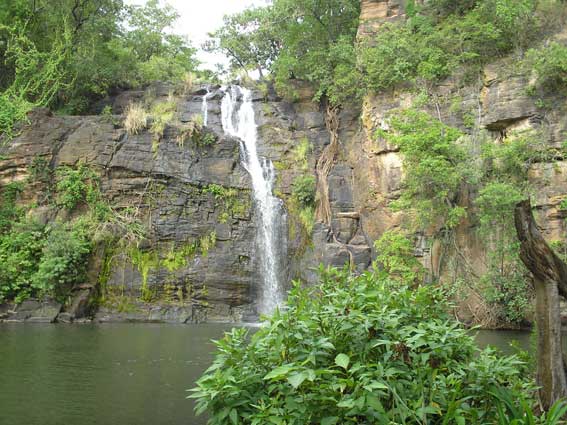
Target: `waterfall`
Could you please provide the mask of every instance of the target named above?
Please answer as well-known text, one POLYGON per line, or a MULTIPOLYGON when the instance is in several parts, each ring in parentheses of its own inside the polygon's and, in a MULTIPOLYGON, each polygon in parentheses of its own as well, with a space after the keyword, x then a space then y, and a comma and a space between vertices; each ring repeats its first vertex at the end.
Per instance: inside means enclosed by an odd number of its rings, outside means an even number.
POLYGON ((202 102, 201 111, 203 119, 203 125, 205 128, 208 124, 208 105, 207 101, 209 94, 210 96, 210 91, 208 87, 206 88, 207 92, 203 97, 202 102))
POLYGON ((282 201, 272 194, 275 172, 273 164, 270 160, 258 157, 257 148, 258 137, 251 91, 239 86, 230 86, 225 92, 222 102, 222 123, 225 133, 240 139, 241 156, 243 165, 251 177, 256 209, 259 219, 257 241, 257 252, 260 261, 261 283, 258 302, 258 311, 263 314, 269 314, 284 301, 285 296, 284 283, 285 283, 283 262, 287 254, 286 219, 282 201))

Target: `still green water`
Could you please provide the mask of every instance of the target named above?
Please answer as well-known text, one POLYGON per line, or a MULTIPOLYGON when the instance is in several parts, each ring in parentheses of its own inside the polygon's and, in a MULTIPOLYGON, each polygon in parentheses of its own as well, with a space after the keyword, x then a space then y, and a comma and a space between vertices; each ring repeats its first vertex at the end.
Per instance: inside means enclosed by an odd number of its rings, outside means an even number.
MULTIPOLYGON (((213 345, 209 340, 220 338, 229 325, 192 325, 122 324, 88 325, 44 325, 0 324, 0 425, 197 425, 206 423, 204 418, 194 418, 193 402, 185 399, 186 391, 209 365, 212 358, 213 345)), ((525 332, 482 331, 476 336, 480 347, 490 344, 506 350, 511 339, 519 340, 522 346, 528 347, 529 334, 525 332)))
POLYGON ((203 418, 194 418, 193 401, 185 399, 187 391, 210 363, 214 346, 209 340, 219 338, 229 327, 225 325, 203 325, 185 326, 149 324, 58 325, 1 324, 0 329, 0 425, 196 425, 206 423, 203 418))

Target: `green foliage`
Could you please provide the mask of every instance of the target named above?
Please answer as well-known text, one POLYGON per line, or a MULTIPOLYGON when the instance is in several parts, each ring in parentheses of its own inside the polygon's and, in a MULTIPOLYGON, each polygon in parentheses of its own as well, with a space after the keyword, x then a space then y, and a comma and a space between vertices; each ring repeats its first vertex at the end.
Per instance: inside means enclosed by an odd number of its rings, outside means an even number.
POLYGON ((87 165, 81 164, 76 168, 61 167, 56 170, 57 182, 56 186, 57 194, 57 204, 64 207, 69 210, 73 210, 79 205, 84 203, 93 204, 97 201, 100 193, 98 189, 98 176, 87 165))
POLYGON ((564 400, 559 400, 550 408, 548 412, 544 412, 539 418, 534 411, 536 410, 525 397, 513 393, 503 388, 494 388, 490 393, 495 399, 498 412, 498 421, 494 424, 501 425, 534 425, 538 424, 545 425, 556 425, 563 424, 565 415, 567 412, 567 406, 564 400))
POLYGON ((16 203, 18 194, 24 189, 23 184, 11 184, 2 188, 0 210, 0 301, 13 300, 20 302, 31 296, 40 297, 54 297, 64 302, 75 284, 85 283, 88 259, 95 244, 101 240, 111 241, 121 238, 139 238, 141 234, 138 224, 127 211, 119 213, 111 208, 102 198, 98 186, 97 174, 81 163, 77 168, 63 167, 56 170, 57 181, 54 188, 57 206, 72 211, 80 205, 86 207, 83 214, 66 222, 54 221, 47 224, 38 223, 34 219, 33 209, 26 217, 25 212, 30 208, 18 207, 16 203), (106 230, 107 226, 113 227, 111 233, 106 230))
POLYGON ((2 188, 0 195, 0 235, 9 229, 11 225, 22 213, 22 209, 17 207, 16 202, 18 196, 23 190, 23 185, 20 183, 11 183, 2 188))
POLYGON ((304 137, 299 142, 292 150, 292 158, 294 163, 296 167, 303 171, 307 171, 308 167, 308 161, 309 155, 312 151, 312 147, 310 142, 308 138, 304 137))
POLYGON ((250 208, 249 195, 236 189, 216 184, 211 184, 203 187, 201 190, 202 193, 212 195, 215 201, 215 207, 221 207, 221 212, 219 218, 219 222, 226 223, 229 219, 234 218, 242 217, 246 215, 250 208))
POLYGON ((567 88, 567 47, 556 42, 552 42, 543 49, 533 49, 528 52, 528 63, 535 69, 537 76, 537 84, 541 86, 546 92, 565 91, 567 88))
POLYGON ((153 269, 157 269, 160 263, 158 254, 154 251, 143 251, 136 247, 131 250, 129 255, 133 265, 136 266, 142 277, 141 295, 141 299, 145 301, 151 301, 153 295, 148 285, 149 274, 153 269))
MULTIPOLYGON (((4 61, 5 67, 10 67, 13 76, 10 82, 3 87, 0 86, 0 136, 5 135, 5 141, 12 138, 15 125, 26 118, 27 113, 35 107, 49 105, 60 90, 64 88, 64 82, 67 76, 64 66, 68 58, 71 45, 71 35, 66 25, 63 25, 63 30, 58 33, 58 37, 54 40, 51 50, 47 52, 41 52, 35 42, 28 37, 25 27, 7 27, 0 21, 0 32, 7 32, 7 48, 0 57, 4 61)), ((2 70, 2 62, 0 62, 0 70, 2 70)))
POLYGON ((213 364, 198 381, 192 397, 197 399, 196 411, 210 413, 209 424, 298 424, 399 423, 411 424, 495 423, 500 416, 493 393, 504 387, 515 399, 529 397, 531 388, 524 379, 525 366, 516 356, 500 357, 490 349, 479 352, 471 336, 447 315, 447 307, 439 290, 431 286, 411 290, 402 284, 384 281, 370 272, 354 277, 348 272, 331 269, 322 273, 320 287, 302 290, 297 283, 290 294, 287 307, 283 312, 278 312, 248 340, 246 329, 235 329, 217 343, 217 355, 213 364))
MULTIPOLYGON (((444 244, 452 244, 452 249, 456 247, 451 231, 465 219, 470 223, 478 223, 478 233, 485 247, 484 264, 483 270, 469 269, 466 261, 461 262, 466 270, 462 278, 484 301, 494 315, 497 323, 518 324, 523 322, 531 308, 531 288, 525 267, 519 258, 519 248, 513 220, 514 206, 530 194, 528 171, 533 163, 553 160, 555 153, 546 146, 542 135, 536 132, 512 133, 502 140, 497 141, 487 140, 481 145, 481 160, 474 160, 471 154, 465 150, 461 141, 462 135, 458 130, 446 126, 428 114, 410 109, 405 111, 398 111, 390 118, 391 132, 380 130, 376 131, 376 137, 386 137, 390 143, 398 145, 402 154, 405 172, 400 199, 391 203, 392 207, 406 212, 411 218, 412 230, 429 232, 444 244), (462 195, 469 184, 478 187, 478 193, 473 199, 473 208, 461 204, 462 195)), ((398 241, 388 239, 377 252, 383 251, 397 261, 396 250, 389 251, 388 243, 407 255, 411 245, 397 247, 398 241)), ((380 262, 386 263, 388 257, 380 262)))
POLYGON ((32 295, 41 296, 53 296, 63 301, 74 284, 80 282, 85 277, 87 258, 92 248, 92 243, 84 223, 79 222, 46 226, 28 220, 24 220, 13 225, 10 231, 0 237, 0 300, 13 299, 19 302, 32 295))
POLYGON ((275 38, 273 23, 272 10, 268 8, 250 8, 240 13, 232 15, 225 15, 222 27, 210 34, 210 39, 204 44, 205 50, 212 52, 221 51, 229 56, 231 68, 247 71, 251 69, 257 70, 261 75, 268 65, 275 60, 281 42, 275 38))
POLYGON ((164 132, 167 125, 171 123, 175 115, 177 105, 175 101, 171 100, 163 102, 158 102, 153 105, 150 111, 150 114, 152 119, 152 123, 150 127, 150 132, 153 133, 155 138, 160 139, 163 137, 164 132))
MULTIPOLYGON (((470 156, 459 143, 462 133, 457 129, 444 125, 438 120, 425 113, 410 109, 401 112, 391 118, 391 125, 394 132, 389 138, 391 142, 399 146, 406 172, 401 198, 392 206, 412 213, 420 227, 439 225, 452 228, 458 225, 467 212, 457 204, 457 196, 464 182, 470 178, 470 156)), ((376 136, 384 135, 379 131, 376 136)))
POLYGON ((86 276, 88 258, 93 247, 88 220, 82 219, 69 224, 56 224, 49 227, 48 233, 37 268, 31 279, 31 286, 40 296, 51 295, 63 301, 75 284, 83 282, 86 276))
POLYGON ((208 44, 208 49, 222 52, 231 58, 233 68, 265 70, 269 70, 278 90, 292 98, 295 97, 295 89, 289 79, 300 79, 312 83, 315 88, 315 99, 319 100, 326 95, 333 103, 342 103, 354 100, 359 93, 358 74, 355 66, 356 60, 354 45, 360 11, 360 2, 356 0, 334 0, 330 1, 308 0, 275 0, 270 6, 248 10, 226 18, 223 26, 211 35, 212 39, 208 44))
POLYGON ((409 86, 419 83, 436 82, 451 75, 459 68, 466 67, 470 70, 478 69, 483 64, 516 48, 524 48, 537 39, 537 34, 541 33, 543 24, 537 19, 536 8, 538 4, 535 0, 461 0, 457 1, 437 0, 428 3, 423 7, 414 6, 414 12, 406 22, 382 25, 375 39, 359 48, 360 66, 367 88, 378 91, 390 89, 403 85, 409 86))
POLYGON ((377 262, 382 268, 381 278, 387 278, 397 281, 402 282, 419 284, 422 283, 425 275, 425 270, 423 266, 417 259, 414 254, 414 243, 398 230, 392 230, 384 233, 379 240, 375 241, 375 248, 377 252, 377 262))
POLYGON ((150 274, 163 268, 172 273, 187 266, 190 259, 196 255, 207 256, 210 249, 214 248, 216 244, 216 234, 213 230, 211 233, 204 235, 195 241, 187 242, 178 246, 173 242, 167 251, 161 250, 144 250, 135 245, 129 248, 128 255, 132 263, 137 269, 141 275, 142 281, 140 298, 146 302, 150 302, 155 299, 156 294, 154 289, 150 288, 149 281, 150 274))
POLYGON ((551 161, 555 154, 546 144, 544 136, 537 132, 528 131, 520 133, 512 134, 499 143, 485 143, 482 147, 482 155, 485 167, 484 174, 490 178, 504 180, 511 182, 518 186, 520 189, 527 190, 528 170, 534 163, 547 161, 551 161))
POLYGON ((158 0, 150 0, 142 6, 126 6, 122 0, 89 0, 85 1, 65 0, 40 0, 32 1, 17 0, 10 2, 12 7, 1 8, 0 19, 0 133, 11 135, 14 124, 24 119, 27 112, 35 106, 51 106, 69 113, 83 113, 91 110, 94 103, 116 89, 140 87, 156 80, 182 81, 186 74, 196 70, 195 50, 185 38, 172 34, 170 30, 179 16, 170 6, 160 6, 158 0))
POLYGON ((14 299, 18 302, 22 301, 31 295, 34 289, 32 286, 33 277, 41 260, 42 252, 46 242, 46 232, 43 226, 33 222, 25 222, 13 224, 9 231, 0 236, 0 302, 10 299, 14 299))
POLYGON ((313 228, 315 223, 315 206, 305 206, 299 210, 298 215, 299 221, 304 230, 307 237, 310 238, 313 232, 313 228))
POLYGON ((316 187, 315 177, 311 175, 300 175, 295 178, 293 182, 292 195, 301 207, 309 207, 314 205, 315 199, 315 185, 316 187))

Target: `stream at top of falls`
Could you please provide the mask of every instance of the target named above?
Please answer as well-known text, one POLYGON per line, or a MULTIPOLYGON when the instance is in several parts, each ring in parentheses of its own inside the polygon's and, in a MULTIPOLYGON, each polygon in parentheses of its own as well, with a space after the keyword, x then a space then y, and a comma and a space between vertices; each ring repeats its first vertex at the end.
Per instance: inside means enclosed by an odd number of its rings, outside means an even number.
POLYGON ((287 254, 286 221, 286 216, 282 201, 273 195, 273 188, 275 177, 275 171, 272 161, 258 156, 258 132, 252 98, 252 92, 248 89, 238 86, 231 86, 224 89, 225 94, 222 100, 221 108, 223 129, 225 133, 239 139, 240 145, 242 164, 251 177, 256 213, 258 220, 257 248, 256 253, 259 258, 259 269, 261 285, 258 289, 258 300, 257 304, 258 312, 262 314, 268 314, 274 311, 276 307, 281 306, 285 299, 285 271, 284 260, 287 254))

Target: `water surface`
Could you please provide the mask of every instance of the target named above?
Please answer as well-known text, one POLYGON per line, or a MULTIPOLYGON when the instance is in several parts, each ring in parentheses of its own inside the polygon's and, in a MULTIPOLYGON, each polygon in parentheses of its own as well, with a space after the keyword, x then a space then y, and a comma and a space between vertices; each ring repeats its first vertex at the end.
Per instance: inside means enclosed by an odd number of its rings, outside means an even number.
POLYGON ((211 338, 219 339, 229 325, 182 325, 136 324, 74 325, 0 324, 0 425, 196 425, 206 423, 203 418, 196 419, 193 414, 193 402, 185 399, 186 389, 192 387, 195 381, 211 362, 213 346, 211 338))
MULTIPOLYGON (((198 425, 206 423, 204 418, 194 418, 192 401, 186 399, 186 389, 194 386, 194 382, 210 364, 214 347, 210 340, 220 338, 229 325, 110 324, 98 325, 78 325, 0 324, 0 425, 198 425)), ((476 337, 479 346, 494 345, 510 353, 509 342, 516 339, 524 349, 529 347, 529 333, 509 331, 479 331, 476 337)))

